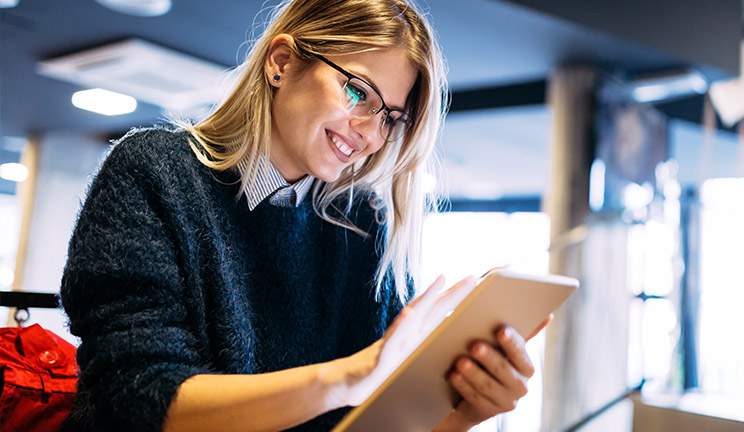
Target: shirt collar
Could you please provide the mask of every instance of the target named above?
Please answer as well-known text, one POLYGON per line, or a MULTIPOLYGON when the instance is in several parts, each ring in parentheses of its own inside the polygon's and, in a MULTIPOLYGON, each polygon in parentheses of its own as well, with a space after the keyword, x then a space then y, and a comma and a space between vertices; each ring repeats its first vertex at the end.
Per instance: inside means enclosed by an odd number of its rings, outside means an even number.
MULTIPOLYGON (((277 206, 286 207, 299 206, 309 191, 315 177, 308 175, 291 185, 285 180, 274 166, 261 154, 257 159, 254 166, 256 170, 255 184, 249 189, 247 194, 249 210, 253 210, 258 204, 278 191, 288 187, 293 189, 296 198, 294 204, 287 200, 271 200, 270 203, 277 206)), ((241 172, 245 172, 246 166, 244 162, 241 166, 241 172)))

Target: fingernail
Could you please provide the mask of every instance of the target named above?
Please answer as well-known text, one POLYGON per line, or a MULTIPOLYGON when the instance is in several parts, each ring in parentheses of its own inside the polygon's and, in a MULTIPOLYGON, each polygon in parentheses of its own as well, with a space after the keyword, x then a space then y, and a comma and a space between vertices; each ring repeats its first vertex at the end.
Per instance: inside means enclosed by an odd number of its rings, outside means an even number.
POLYGON ((470 367, 470 361, 465 358, 461 358, 459 361, 459 362, 458 366, 460 370, 464 370, 470 367))
POLYGON ((473 354, 477 356, 482 356, 486 355, 487 351, 487 348, 485 344, 481 343, 477 344, 476 344, 473 350, 473 354))
POLYGON ((504 332, 504 341, 507 342, 511 341, 513 339, 514 335, 514 330, 510 327, 505 327, 504 332))

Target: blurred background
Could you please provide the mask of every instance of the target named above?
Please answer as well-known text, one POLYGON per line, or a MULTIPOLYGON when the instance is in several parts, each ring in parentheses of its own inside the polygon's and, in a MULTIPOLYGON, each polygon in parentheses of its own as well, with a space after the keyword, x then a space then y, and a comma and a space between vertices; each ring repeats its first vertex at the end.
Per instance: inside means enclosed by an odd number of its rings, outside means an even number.
MULTIPOLYGON (((430 0, 419 2, 436 27, 449 67, 451 106, 440 145, 449 200, 442 203, 443 212, 428 218, 424 232, 425 283, 444 272, 450 283, 501 264, 526 273, 559 273, 579 278, 582 286, 556 314, 554 322, 527 346, 538 369, 529 394, 514 412, 478 426, 477 431, 744 431, 744 350, 741 315, 744 299, 744 140, 744 81, 740 81, 744 16, 742 0, 675 1, 537 0, 430 0)), ((229 73, 242 59, 267 18, 274 0, 74 0, 0 0, 0 326, 40 324, 74 343, 61 312, 54 308, 70 235, 88 184, 111 143, 133 127, 153 125, 171 114, 200 117, 230 88, 229 73)))

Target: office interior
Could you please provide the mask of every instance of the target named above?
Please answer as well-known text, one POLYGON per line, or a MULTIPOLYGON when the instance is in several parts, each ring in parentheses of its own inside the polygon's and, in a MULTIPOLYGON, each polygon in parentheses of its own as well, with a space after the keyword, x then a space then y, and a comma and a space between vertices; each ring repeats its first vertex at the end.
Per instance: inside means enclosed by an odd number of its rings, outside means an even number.
MULTIPOLYGON (((450 107, 438 149, 443 159, 445 194, 438 213, 429 217, 424 228, 424 282, 443 272, 450 283, 499 265, 530 274, 556 273, 578 278, 582 286, 556 313, 551 325, 527 345, 538 370, 530 385, 530 392, 514 411, 477 426, 474 431, 744 431, 744 346, 740 341, 744 300, 744 153, 743 2, 739 0, 680 1, 534 0, 420 0, 435 26, 449 67, 450 107)), ((1 0, 0 5, 0 178, 0 327, 39 324, 75 344, 61 311, 54 308, 69 238, 87 186, 113 141, 133 127, 153 125, 174 114, 199 118, 223 95, 231 80, 228 71, 238 64, 275 0, 203 2, 195 0, 149 1, 154 10, 134 12, 104 4, 108 1, 1 0), (73 93, 98 87, 134 97, 136 108, 126 114, 103 115, 73 106, 73 93), (17 292, 41 294, 23 305, 9 295, 17 292)))

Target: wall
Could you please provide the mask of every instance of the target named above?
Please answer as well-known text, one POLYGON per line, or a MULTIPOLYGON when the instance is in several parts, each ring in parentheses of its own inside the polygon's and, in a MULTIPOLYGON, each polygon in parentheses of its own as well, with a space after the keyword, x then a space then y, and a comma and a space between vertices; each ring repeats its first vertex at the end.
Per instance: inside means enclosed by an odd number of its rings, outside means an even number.
MULTIPOLYGON (((58 293, 63 269, 66 261, 67 247, 72 230, 89 182, 107 148, 105 140, 72 133, 55 133, 41 137, 38 173, 26 262, 22 287, 23 291, 58 293)), ((60 310, 32 309, 30 319, 25 325, 37 323, 76 344, 75 338, 66 329, 66 319, 60 310)))

